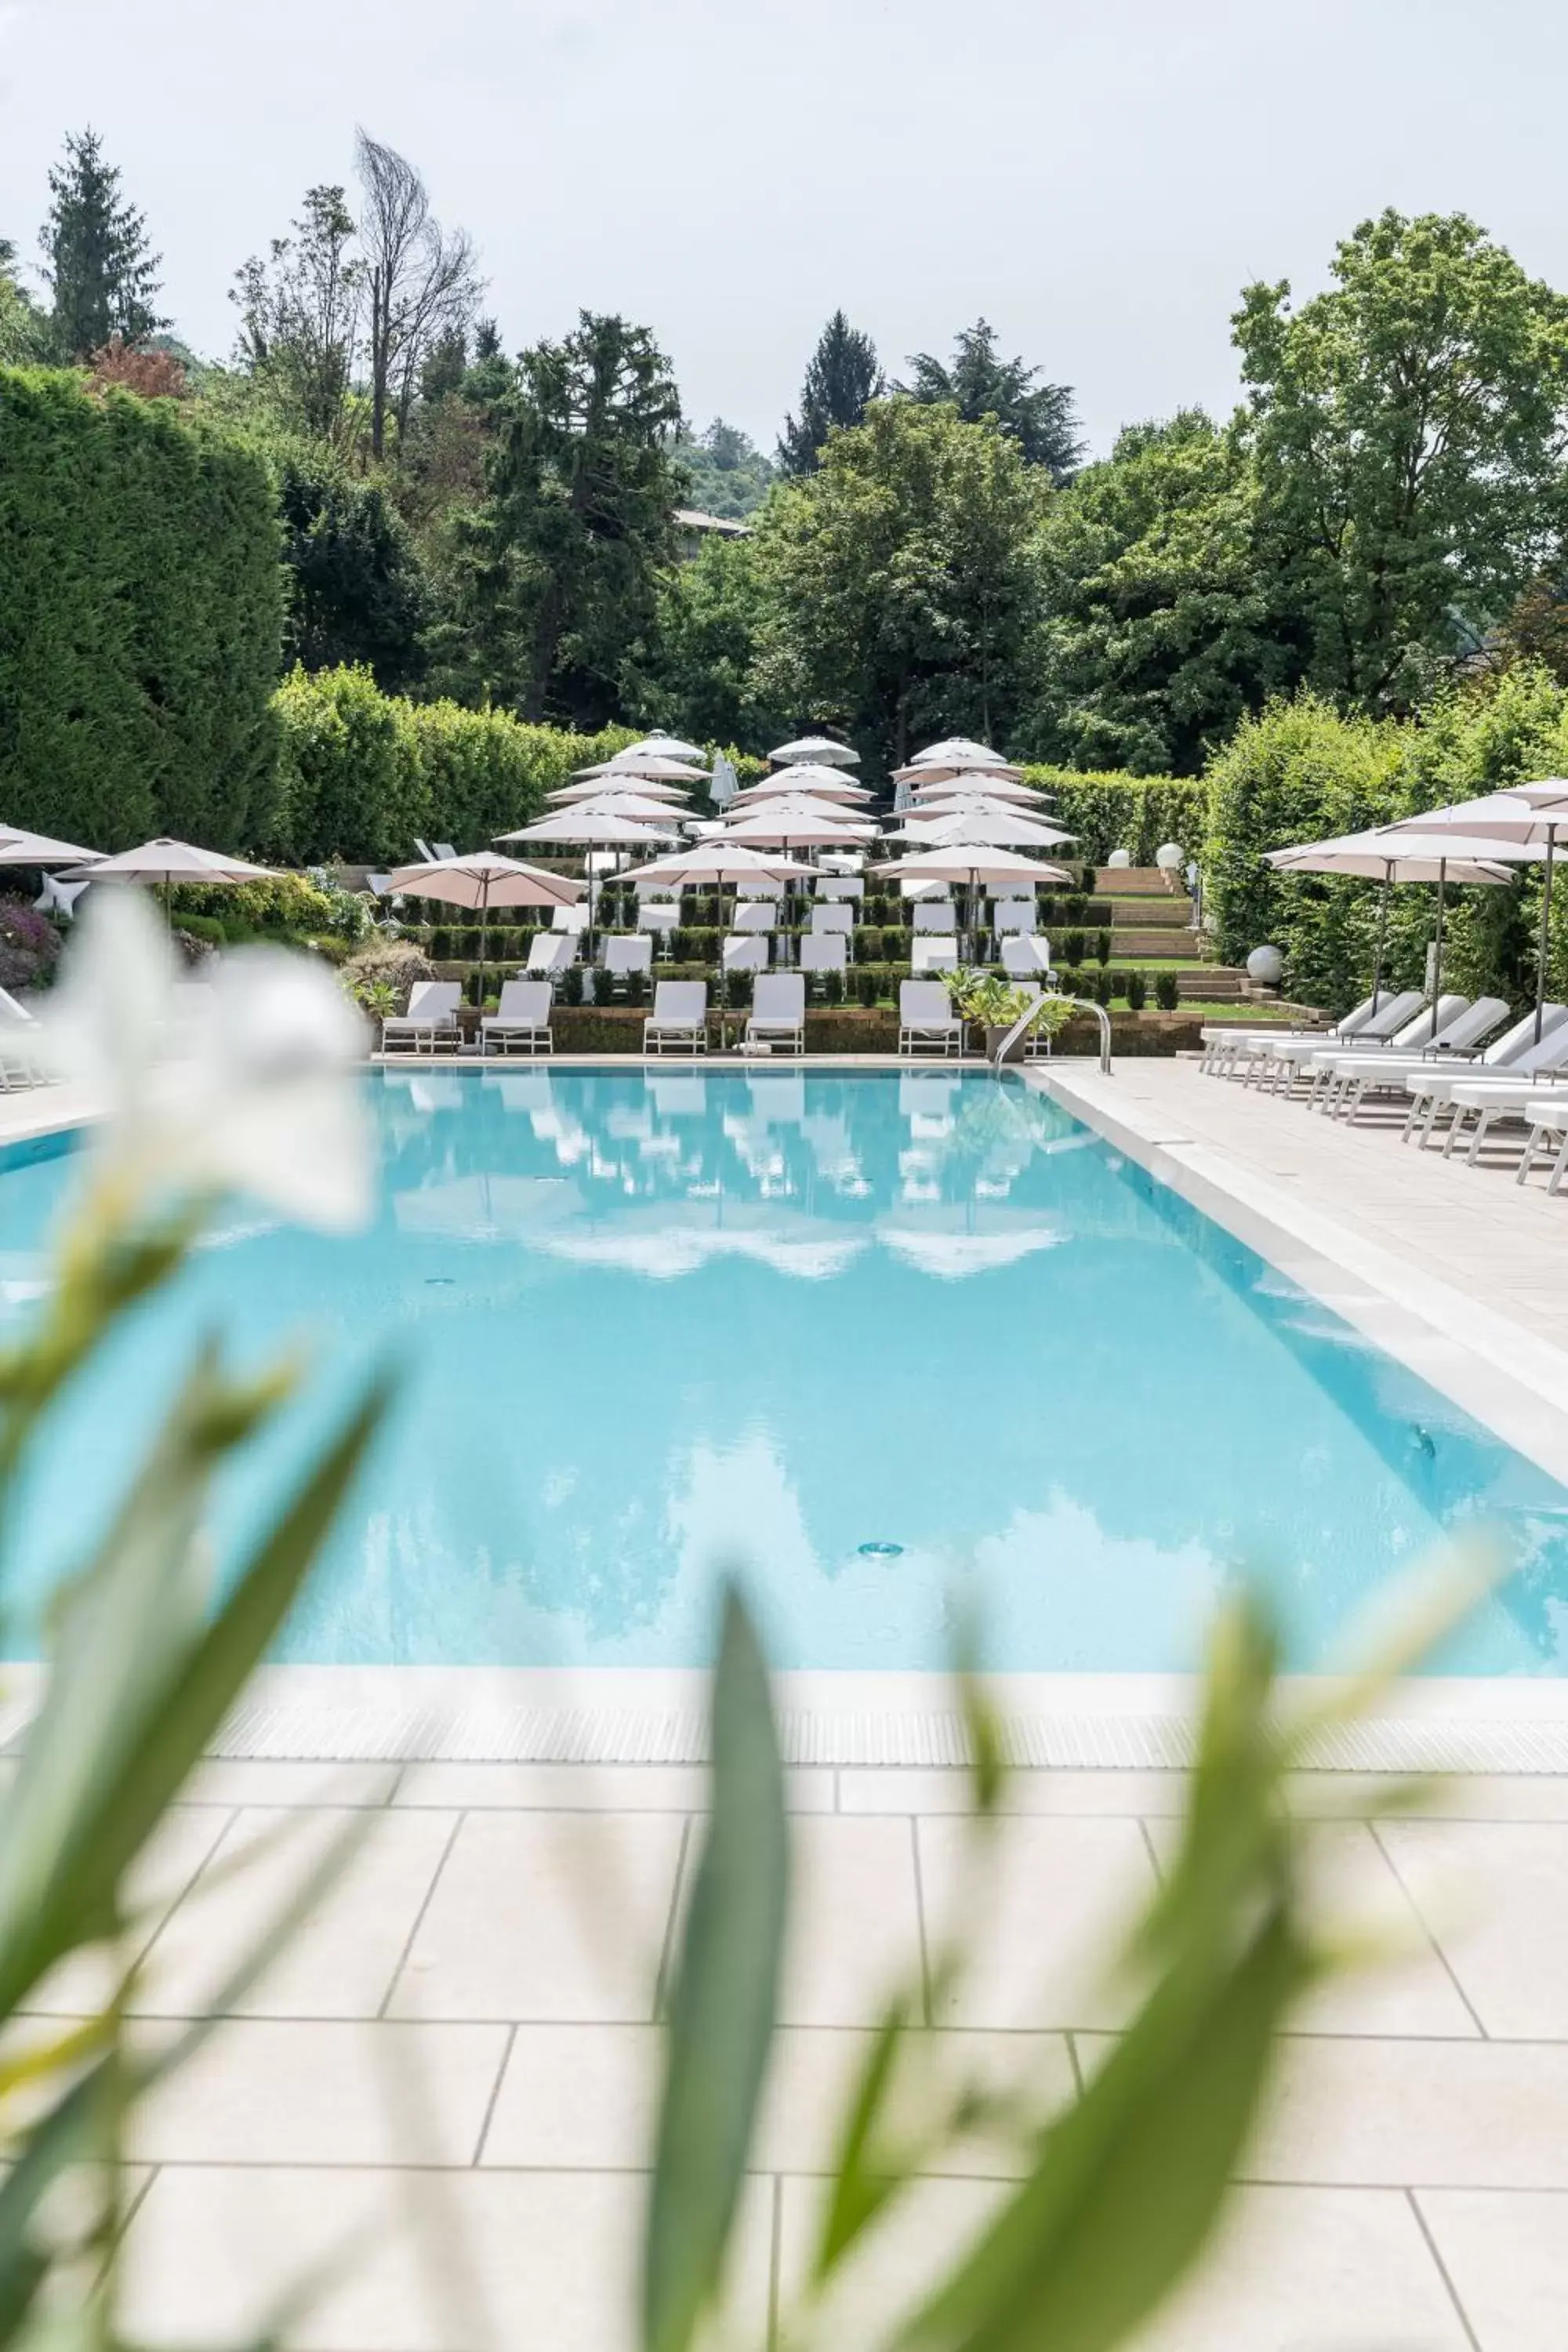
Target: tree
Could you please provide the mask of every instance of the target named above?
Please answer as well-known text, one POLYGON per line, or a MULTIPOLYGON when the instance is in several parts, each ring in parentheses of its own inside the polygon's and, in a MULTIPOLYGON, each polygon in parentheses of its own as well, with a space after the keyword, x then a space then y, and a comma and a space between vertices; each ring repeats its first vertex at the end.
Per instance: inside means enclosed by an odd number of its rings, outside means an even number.
POLYGON ((952 731, 1006 734, 1019 705, 1023 654, 1037 612, 1037 574, 1032 542, 1045 502, 1055 495, 1041 469, 1027 467, 1016 445, 991 424, 965 425, 950 407, 899 399, 872 403, 861 425, 833 434, 817 471, 774 492, 752 541, 764 601, 754 685, 761 698, 801 721, 838 721, 867 747, 900 762, 918 740, 952 731))
POLYGON ((1036 382, 1043 371, 1026 366, 1020 356, 1004 361, 997 352, 995 331, 981 317, 973 328, 959 332, 951 367, 926 352, 910 356, 913 383, 898 387, 921 402, 950 402, 967 423, 993 417, 1003 433, 1016 440, 1027 462, 1045 466, 1058 484, 1067 480, 1081 454, 1071 386, 1036 382))
POLYGON ((331 460, 304 450, 286 459, 279 472, 278 493, 291 589, 284 651, 312 672, 343 665, 366 665, 384 693, 399 693, 418 680, 423 670, 420 634, 425 615, 424 585, 414 548, 379 483, 354 479, 331 460))
POLYGON ((687 738, 762 751, 786 729, 789 713, 773 711, 757 694, 754 666, 763 618, 763 590, 752 541, 709 534, 695 559, 674 567, 662 581, 654 650, 636 703, 639 713, 687 738))
POLYGON ((33 299, 16 273, 16 248, 12 241, 0 237, 0 365, 44 365, 56 356, 49 318, 33 299))
POLYGON ((682 430, 674 454, 689 478, 689 504, 701 511, 727 520, 746 520, 762 503, 775 477, 773 466, 743 431, 716 417, 701 435, 693 436, 682 430))
POLYGON ((1568 388, 1568 301, 1525 272, 1464 215, 1407 218, 1390 209, 1340 244, 1332 266, 1333 288, 1291 312, 1289 283, 1248 287, 1232 323, 1250 399, 1244 418, 1265 502, 1278 529, 1288 584, 1310 623, 1313 677, 1331 694, 1373 711, 1407 708, 1436 663, 1460 655, 1535 573, 1558 530, 1568 388))
POLYGON ((360 229, 367 286, 372 454, 378 459, 384 456, 387 416, 392 414, 400 432, 405 429, 425 359, 436 342, 468 327, 480 285, 472 244, 465 231, 446 232, 431 212, 426 189, 417 171, 395 151, 369 137, 362 129, 356 133, 356 166, 364 195, 360 229))
POLYGON ((351 250, 357 231, 342 186, 320 184, 309 190, 289 237, 272 240, 267 257, 252 257, 237 273, 230 298, 241 313, 237 361, 271 395, 285 426, 344 453, 356 438, 358 422, 352 395, 364 298, 364 267, 351 250))
POLYGON ((458 520, 444 614, 434 636, 445 690, 513 703, 525 713, 596 728, 618 714, 623 679, 652 639, 660 575, 674 556, 672 517, 678 484, 670 450, 680 406, 669 364, 648 331, 616 318, 581 312, 577 330, 559 343, 543 342, 521 355, 516 389, 499 404, 484 500, 477 514, 458 520))
POLYGON ((120 195, 120 170, 105 163, 99 135, 89 128, 79 136, 67 135, 65 163, 47 173, 52 204, 40 239, 53 304, 53 331, 59 352, 77 361, 107 344, 116 332, 133 346, 168 323, 153 310, 160 257, 149 250, 144 216, 120 195))
POLYGON ((859 425, 869 402, 882 392, 882 381, 874 344, 869 337, 851 328, 844 311, 839 309, 827 321, 805 374, 799 419, 788 415, 777 447, 777 461, 782 473, 796 478, 815 472, 830 429, 859 425))
POLYGON ((1032 706, 1022 730, 1026 749, 1041 758, 1085 768, 1194 774, 1247 711, 1258 709, 1269 692, 1293 686, 1303 667, 1300 632, 1281 603, 1251 464, 1235 435, 1220 431, 1202 411, 1185 411, 1168 422, 1125 429, 1109 459, 1084 468, 1045 509, 1038 540, 1044 616, 1035 646, 1032 706))
POLYGON ((115 383, 145 398, 183 398, 188 389, 184 363, 170 351, 128 345, 117 332, 105 346, 90 354, 92 381, 99 389, 115 383))

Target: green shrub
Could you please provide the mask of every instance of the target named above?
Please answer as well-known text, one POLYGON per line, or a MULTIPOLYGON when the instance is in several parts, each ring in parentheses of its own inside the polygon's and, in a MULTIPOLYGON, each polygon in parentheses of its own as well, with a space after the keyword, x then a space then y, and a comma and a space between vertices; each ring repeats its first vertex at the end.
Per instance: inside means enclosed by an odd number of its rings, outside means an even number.
POLYGON ((1147 1001, 1147 982, 1145 974, 1138 971, 1131 971, 1124 977, 1124 993, 1130 1011, 1136 1013, 1142 1012, 1147 1001))
POLYGON ((874 1009, 879 1000, 880 990, 879 973, 868 967, 861 967, 853 974, 856 994, 859 1004, 867 1010, 874 1009))
POLYGON ((1089 772, 1029 764, 1026 779, 1053 795, 1050 819, 1075 836, 1073 847, 1079 856, 1103 866, 1114 848, 1126 847, 1135 866, 1152 866, 1160 844, 1173 839, 1194 855, 1207 830, 1208 794, 1205 781, 1161 775, 1138 776, 1121 772, 1089 772))
POLYGON ((697 960, 694 943, 695 934, 691 929, 679 926, 670 935, 672 961, 679 964, 690 963, 697 960))
POLYGON ((752 991, 752 975, 748 971, 733 970, 723 974, 723 992, 725 1003, 731 1009, 740 1009, 751 1004, 752 991))
POLYGON ((1066 932, 1062 940, 1062 952, 1065 961, 1074 967, 1082 963, 1086 950, 1086 934, 1081 928, 1074 928, 1066 932))
POLYGON ((1058 901, 1052 894, 1047 892, 1038 894, 1037 909, 1038 919, 1042 925, 1048 927, 1058 920, 1058 901))
POLYGON ((640 970, 631 970, 625 976, 626 999, 629 1006, 639 1007, 647 1002, 647 978, 640 970))
POLYGON ((1086 994, 1085 975, 1080 969, 1069 962, 1062 967, 1058 975, 1059 982, 1063 992, 1075 997, 1082 997, 1086 994))
POLYGON ((1162 971, 1155 975, 1155 998, 1158 1008, 1165 1013, 1173 1012, 1178 1008, 1180 993, 1177 976, 1174 972, 1162 971))
POLYGON ((570 1006, 578 1006, 584 1003, 584 968, 575 963, 567 967, 560 976, 556 983, 562 1003, 570 1006))
POLYGON ((430 934, 429 950, 432 959, 437 961, 452 961, 454 953, 452 931, 445 925, 435 926, 430 934))
POLYGON ((1103 966, 1107 965, 1110 960, 1112 940, 1110 929, 1102 928, 1097 934, 1096 951, 1097 961, 1103 966))
POLYGON ((1068 923, 1082 924, 1087 912, 1087 898, 1080 893, 1074 892, 1068 895, 1063 901, 1064 915, 1068 923))
POLYGON ((0 801, 9 819, 106 851, 164 833, 231 851, 255 846, 268 833, 276 794, 278 734, 272 699, 279 671, 284 606, 279 531, 270 482, 261 459, 167 400, 144 401, 120 388, 90 394, 78 373, 0 368, 0 801))
POLYGON ((823 975, 825 1001, 831 1006, 842 1004, 845 990, 845 975, 837 971, 830 971, 823 975))
POLYGON ((1094 999, 1102 1007, 1109 1008, 1114 999, 1114 976, 1107 970, 1101 969, 1094 977, 1094 999))

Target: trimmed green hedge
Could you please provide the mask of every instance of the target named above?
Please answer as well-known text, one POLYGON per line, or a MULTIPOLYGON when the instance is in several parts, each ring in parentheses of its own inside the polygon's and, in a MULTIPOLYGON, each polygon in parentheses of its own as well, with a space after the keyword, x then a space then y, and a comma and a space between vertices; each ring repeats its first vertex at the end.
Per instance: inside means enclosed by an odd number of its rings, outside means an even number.
POLYGON ((1151 866, 1163 842, 1176 841, 1191 857, 1196 857, 1207 827, 1207 786, 1205 780, 1120 772, 1086 772, 1033 764, 1025 768, 1026 780, 1054 796, 1047 818, 1076 836, 1063 855, 1074 862, 1104 865, 1112 850, 1125 847, 1137 866, 1151 866))
POLYGON ((164 832, 228 850, 248 845, 267 828, 274 789, 278 727, 272 706, 285 606, 279 525, 268 476, 259 457, 182 416, 171 401, 143 401, 121 389, 91 394, 76 373, 0 369, 0 805, 7 820, 109 850, 164 832))

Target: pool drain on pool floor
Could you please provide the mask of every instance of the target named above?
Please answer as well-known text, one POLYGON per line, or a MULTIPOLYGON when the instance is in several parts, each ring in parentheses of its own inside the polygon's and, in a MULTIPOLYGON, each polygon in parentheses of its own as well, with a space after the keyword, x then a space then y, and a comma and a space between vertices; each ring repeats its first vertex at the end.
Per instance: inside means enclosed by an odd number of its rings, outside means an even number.
POLYGON ((861 1556, 876 1558, 889 1558, 900 1556, 905 1549, 901 1544, 890 1541, 872 1540, 860 1543, 857 1549, 861 1556))

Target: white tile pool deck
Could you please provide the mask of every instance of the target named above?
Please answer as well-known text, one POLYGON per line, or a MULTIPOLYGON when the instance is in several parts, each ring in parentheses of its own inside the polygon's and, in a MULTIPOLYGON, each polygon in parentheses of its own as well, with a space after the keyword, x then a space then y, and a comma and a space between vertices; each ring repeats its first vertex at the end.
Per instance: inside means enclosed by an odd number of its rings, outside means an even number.
MULTIPOLYGON (((216 1761, 205 1766, 148 1863, 147 2034, 195 2010, 256 1921, 351 1812, 366 1825, 363 1853, 289 1953, 138 2126, 139 2196, 129 2235, 131 2326, 180 2344, 237 2342, 301 2273, 342 2259, 294 2338, 322 2352, 459 2352, 529 2341, 563 2352, 628 2347, 657 2043, 657 1989, 700 1836, 703 1775, 691 1766, 216 1761), (223 1877, 225 1859, 270 1832, 254 1874, 223 1877)), ((1335 1898, 1402 1931, 1399 1962, 1321 1993, 1284 2043, 1278 2084, 1213 2267, 1140 2341, 1149 2352, 1558 2352, 1568 2333, 1568 1773, 1462 1777, 1414 1814, 1314 1831, 1335 1898)), ((1253 1096, 1178 1064, 1126 1062, 1110 1080, 1065 1065, 1051 1083, 1075 1106, 1543 1460, 1568 1443, 1568 1203, 1253 1096)), ((955 1822, 966 1785, 955 1770, 847 1768, 791 1773, 801 1932, 787 1979, 779 2059, 734 2263, 735 2341, 761 2347, 805 2244, 838 2090, 895 1972, 921 1973, 952 1895, 955 1822)), ((1115 1925, 1153 1884, 1184 1792, 1176 1771, 1020 1771, 1010 1783, 1005 1895, 961 2008, 929 2021, 986 2069, 1069 2100, 1121 2020, 1093 1963, 1115 1925)), ((1001 2193, 998 2150, 977 2143, 921 2187, 826 2338, 846 2352, 871 2340, 866 2313, 896 2311, 1001 2193)), ((1348 1787, 1347 1775, 1306 1775, 1292 1794, 1304 1817, 1348 1787)), ((68 2014, 81 1990, 52 1988, 49 2007, 68 2014)))

